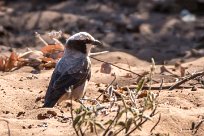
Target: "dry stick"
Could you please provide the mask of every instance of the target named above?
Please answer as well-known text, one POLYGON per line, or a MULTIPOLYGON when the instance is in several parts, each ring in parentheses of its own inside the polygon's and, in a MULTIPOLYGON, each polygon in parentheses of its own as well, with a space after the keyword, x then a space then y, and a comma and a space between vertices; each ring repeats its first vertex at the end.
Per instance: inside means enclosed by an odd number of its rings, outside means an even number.
POLYGON ((159 118, 155 125, 154 125, 150 131, 151 132, 154 130, 159 123, 161 119, 161 114, 159 114, 159 118))
MULTIPOLYGON (((121 67, 116 65, 109 62, 104 61, 93 57, 91 55, 90 58, 94 59, 101 62, 106 63, 113 66, 123 70, 134 74, 140 77, 143 77, 143 75, 141 75, 132 71, 121 67)), ((151 80, 153 81, 157 83, 159 82, 155 80, 151 80)))
POLYGON ((106 63, 113 66, 123 70, 134 74, 141 77, 142 75, 139 74, 127 69, 123 68, 111 63, 98 59, 91 56, 89 57, 91 58, 101 62, 106 63))
POLYGON ((99 55, 110 52, 108 51, 104 51, 100 52, 90 53, 89 56, 94 56, 99 55))
POLYGON ((57 39, 56 38, 52 38, 55 42, 63 47, 65 46, 57 39))
POLYGON ((204 71, 200 72, 198 72, 188 77, 186 77, 182 80, 178 82, 174 85, 169 88, 169 90, 172 90, 178 87, 182 84, 186 82, 199 76, 200 76, 204 75, 204 71))
MULTIPOLYGON (((160 90, 161 88, 161 86, 155 86, 151 87, 151 90, 160 90)), ((182 88, 184 88, 188 89, 193 87, 190 86, 179 86, 175 88, 180 88, 178 89, 182 88)), ((168 86, 162 86, 162 89, 168 89, 172 86, 170 85, 166 85, 168 86)), ((133 85, 135 86, 130 86, 127 88, 132 89, 136 89, 137 86, 133 85)), ((143 88, 141 89, 145 90, 149 89, 149 86, 143 86, 143 88)), ((120 87, 125 90, 126 90, 126 87, 120 87)), ((198 86, 198 88, 199 88, 199 87, 198 86)))
POLYGON ((202 120, 194 127, 195 131, 194 130, 193 135, 196 134, 199 128, 204 121, 204 120, 202 120))
POLYGON ((9 124, 9 121, 1 118, 0 121, 5 121, 7 124, 8 132, 8 136, 12 136, 11 135, 9 124))
POLYGON ((44 46, 48 46, 48 43, 42 38, 38 32, 35 32, 37 38, 38 38, 46 45, 44 46))
POLYGON ((117 136, 121 131, 125 129, 125 127, 122 127, 122 128, 118 130, 119 131, 114 134, 113 135, 113 136, 117 136))

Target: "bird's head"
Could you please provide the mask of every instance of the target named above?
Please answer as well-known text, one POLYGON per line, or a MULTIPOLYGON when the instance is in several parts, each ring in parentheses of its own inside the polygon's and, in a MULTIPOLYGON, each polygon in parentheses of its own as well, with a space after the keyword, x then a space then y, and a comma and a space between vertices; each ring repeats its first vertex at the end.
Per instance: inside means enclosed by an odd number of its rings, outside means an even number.
POLYGON ((95 45, 97 46, 101 46, 102 44, 102 43, 94 38, 89 33, 85 32, 81 32, 77 33, 68 38, 66 42, 66 48, 73 49, 81 52, 88 55, 93 47, 95 47, 95 45))

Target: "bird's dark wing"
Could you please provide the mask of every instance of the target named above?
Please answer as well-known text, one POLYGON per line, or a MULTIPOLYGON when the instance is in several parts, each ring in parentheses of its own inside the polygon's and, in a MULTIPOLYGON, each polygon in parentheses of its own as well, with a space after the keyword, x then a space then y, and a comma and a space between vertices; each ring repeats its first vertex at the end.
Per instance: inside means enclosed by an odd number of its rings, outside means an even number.
POLYGON ((57 71, 54 71, 48 88, 45 97, 45 102, 43 107, 53 107, 62 95, 66 93, 66 89, 67 90, 72 86, 74 87, 79 85, 83 83, 83 82, 89 78, 90 78, 91 73, 89 68, 86 67, 79 71, 75 73, 71 73, 71 75, 68 71, 64 73, 63 74, 57 71))

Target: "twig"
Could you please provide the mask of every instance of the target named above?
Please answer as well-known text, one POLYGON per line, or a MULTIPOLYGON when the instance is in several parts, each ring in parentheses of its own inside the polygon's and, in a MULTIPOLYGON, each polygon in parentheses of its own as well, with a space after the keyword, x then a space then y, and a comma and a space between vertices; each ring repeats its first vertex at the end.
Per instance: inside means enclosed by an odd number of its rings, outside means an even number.
POLYGON ((41 36, 38 32, 35 32, 37 38, 38 38, 43 42, 45 46, 48 46, 48 44, 41 36))
MULTIPOLYGON (((161 88, 161 83, 160 86, 153 86, 152 85, 151 90, 160 90, 161 88)), ((175 88, 180 88, 178 89, 183 88, 188 89, 193 87, 191 86, 179 86, 175 88)), ((162 89, 168 89, 172 86, 170 85, 165 85, 167 86, 162 86, 162 89)), ((130 89, 136 89, 137 86, 133 85, 132 85, 128 87, 130 89)), ((145 90, 149 89, 149 86, 143 86, 143 88, 141 89, 145 90)), ((122 87, 120 88, 126 90, 127 88, 126 87, 122 87)), ((199 88, 199 87, 198 86, 198 88, 199 88)))
POLYGON ((56 38, 52 38, 55 42, 63 47, 65 46, 57 39, 56 38))
POLYGON ((118 130, 119 131, 114 134, 113 135, 113 136, 117 136, 121 131, 125 129, 125 127, 122 127, 122 128, 118 130))
POLYGON ((106 53, 110 52, 108 51, 104 51, 100 52, 90 53, 89 56, 94 56, 106 53))
POLYGON ((123 70, 134 74, 141 77, 142 75, 139 74, 127 69, 123 68, 111 63, 98 59, 91 56, 89 57, 91 58, 101 62, 106 63, 113 66, 123 70))
MULTIPOLYGON (((113 66, 125 71, 129 72, 136 75, 140 77, 144 77, 144 76, 139 74, 127 69, 121 67, 116 65, 109 62, 104 61, 91 56, 89 57, 91 58, 101 62, 106 63, 113 66)), ((157 82, 155 83, 160 83, 157 81, 152 79, 152 81, 157 82)))
POLYGON ((169 90, 172 90, 178 87, 182 84, 186 82, 199 76, 200 76, 204 75, 204 71, 200 72, 198 72, 190 76, 186 77, 182 80, 178 82, 174 85, 169 88, 169 90))
POLYGON ((155 125, 154 125, 150 131, 151 132, 154 130, 159 123, 161 119, 161 114, 159 114, 159 118, 155 125))
POLYGON ((201 120, 194 128, 194 129, 193 135, 196 134, 199 128, 204 121, 204 120, 201 120))
POLYGON ((11 135, 9 124, 9 121, 5 119, 2 119, 1 117, 0 121, 5 121, 7 124, 8 132, 8 136, 12 136, 11 135))

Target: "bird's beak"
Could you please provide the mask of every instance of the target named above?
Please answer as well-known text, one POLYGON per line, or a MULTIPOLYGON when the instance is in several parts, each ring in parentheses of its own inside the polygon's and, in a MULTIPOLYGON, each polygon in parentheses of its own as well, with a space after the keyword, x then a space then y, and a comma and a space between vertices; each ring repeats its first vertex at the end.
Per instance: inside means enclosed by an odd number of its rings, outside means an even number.
POLYGON ((91 43, 94 45, 101 46, 103 45, 103 43, 97 40, 95 40, 91 43))

